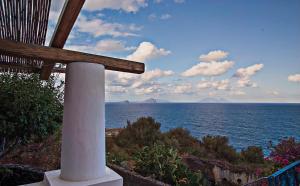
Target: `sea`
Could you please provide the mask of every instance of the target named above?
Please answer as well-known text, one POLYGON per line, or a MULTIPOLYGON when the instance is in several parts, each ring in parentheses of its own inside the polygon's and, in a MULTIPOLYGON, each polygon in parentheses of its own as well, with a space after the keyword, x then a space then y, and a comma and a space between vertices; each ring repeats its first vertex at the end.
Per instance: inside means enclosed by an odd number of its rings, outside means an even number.
POLYGON ((126 126, 128 121, 134 122, 137 118, 150 116, 154 118, 157 122, 161 123, 161 131, 167 131, 173 128, 180 127, 184 128, 190 131, 191 135, 199 139, 207 135, 215 135, 228 136, 230 145, 239 151, 249 146, 261 146, 267 156, 270 151, 268 148, 271 140, 273 144, 277 144, 279 140, 288 137, 293 137, 300 141, 300 104, 259 103, 106 103, 106 128, 121 128, 126 126))

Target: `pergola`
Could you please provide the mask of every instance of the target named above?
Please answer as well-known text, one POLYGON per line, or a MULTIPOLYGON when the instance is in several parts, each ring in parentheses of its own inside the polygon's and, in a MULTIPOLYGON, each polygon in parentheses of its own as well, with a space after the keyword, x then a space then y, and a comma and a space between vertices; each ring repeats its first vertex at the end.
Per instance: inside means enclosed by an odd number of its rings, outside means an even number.
POLYGON ((0 5, 0 72, 39 73, 42 80, 47 80, 52 72, 66 73, 66 78, 62 137, 61 170, 50 171, 45 173, 44 181, 33 185, 99 185, 104 186, 122 185, 123 181, 121 177, 106 166, 105 161, 105 86, 105 78, 104 73, 105 69, 110 70, 140 74, 144 72, 144 64, 126 60, 74 51, 66 50, 63 48, 83 5, 86 0, 66 0, 50 42, 49 46, 45 46, 46 34, 51 0, 1 0, 0 5), (66 68, 62 68, 56 67, 56 63, 67 64, 66 68))

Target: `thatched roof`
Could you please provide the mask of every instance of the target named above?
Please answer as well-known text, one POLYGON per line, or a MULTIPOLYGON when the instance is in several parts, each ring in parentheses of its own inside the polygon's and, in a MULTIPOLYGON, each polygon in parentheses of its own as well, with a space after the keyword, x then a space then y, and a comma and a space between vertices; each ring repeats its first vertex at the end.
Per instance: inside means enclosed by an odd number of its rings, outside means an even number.
POLYGON ((65 43, 80 12, 85 0, 66 0, 50 42, 48 46, 43 46, 45 43, 51 0, 0 0, 0 72, 40 73, 40 78, 45 80, 48 79, 52 72, 64 72, 65 68, 59 68, 55 67, 56 63, 68 64, 74 62, 80 62, 95 63, 104 65, 106 70, 111 70, 134 73, 143 73, 145 68, 144 64, 142 63, 109 57, 89 54, 81 52, 71 51, 63 49, 65 43))
MULTIPOLYGON (((0 39, 7 39, 16 41, 21 42, 33 44, 44 45, 45 43, 48 21, 51 0, 0 0, 0 39)), ((20 58, 21 57, 15 57, 0 55, 0 71, 19 72, 38 72, 43 62, 41 60, 20 58)))

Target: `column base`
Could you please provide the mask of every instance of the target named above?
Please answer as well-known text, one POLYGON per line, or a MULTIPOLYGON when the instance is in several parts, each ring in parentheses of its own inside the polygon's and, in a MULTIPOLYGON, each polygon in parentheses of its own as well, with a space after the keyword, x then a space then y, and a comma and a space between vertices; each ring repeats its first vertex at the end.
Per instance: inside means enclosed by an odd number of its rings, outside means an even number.
POLYGON ((106 172, 105 176, 96 179, 84 181, 70 181, 64 180, 60 178, 60 170, 57 170, 45 172, 44 178, 43 182, 30 184, 26 186, 36 186, 37 184, 41 186, 123 186, 123 178, 111 169, 107 167, 106 168, 106 172))

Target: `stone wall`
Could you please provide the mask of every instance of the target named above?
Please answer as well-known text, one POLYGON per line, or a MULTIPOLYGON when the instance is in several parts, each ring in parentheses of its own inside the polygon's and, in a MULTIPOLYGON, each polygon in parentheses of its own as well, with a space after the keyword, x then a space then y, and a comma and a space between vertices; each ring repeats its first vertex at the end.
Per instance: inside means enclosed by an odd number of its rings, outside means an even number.
POLYGON ((44 171, 42 170, 33 168, 28 166, 12 164, 3 164, 1 165, 0 166, 0 185, 11 186, 26 184, 32 183, 35 182, 39 182, 43 180, 44 175, 44 171))
POLYGON ((200 170, 205 173, 205 174, 211 182, 215 182, 215 184, 220 185, 243 185, 258 179, 258 177, 250 171, 230 164, 229 163, 216 160, 204 160, 194 156, 189 155, 182 158, 184 162, 190 169, 195 171, 200 170))

